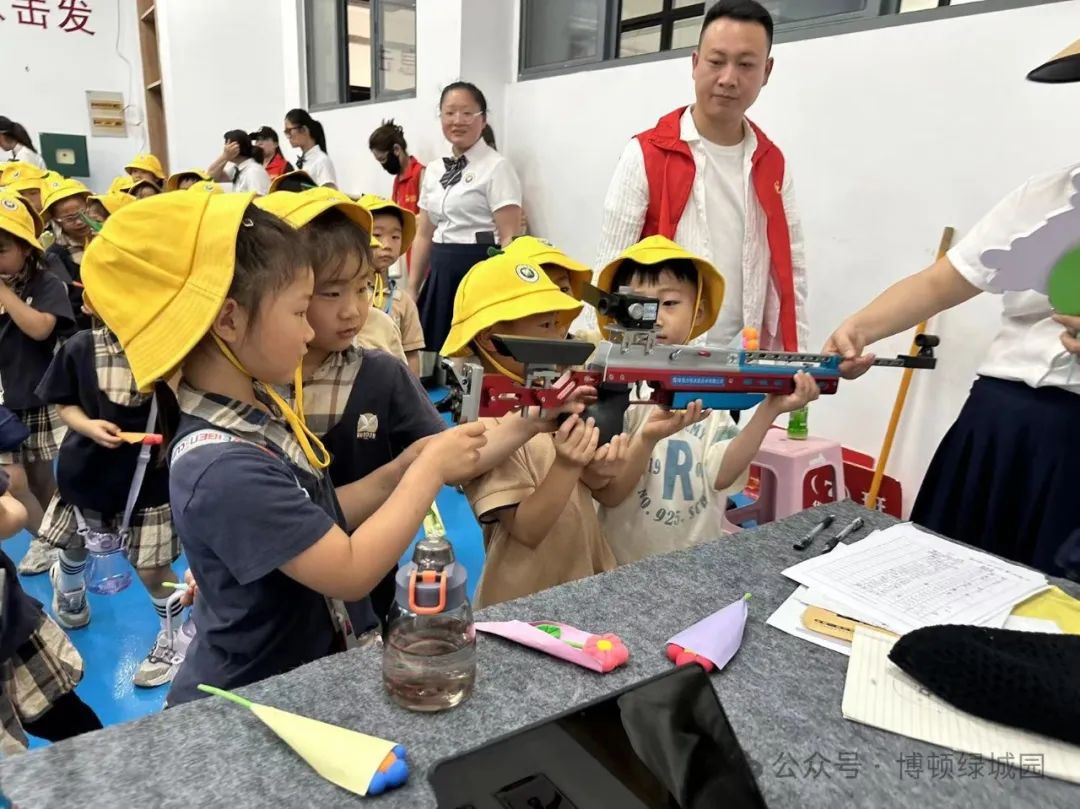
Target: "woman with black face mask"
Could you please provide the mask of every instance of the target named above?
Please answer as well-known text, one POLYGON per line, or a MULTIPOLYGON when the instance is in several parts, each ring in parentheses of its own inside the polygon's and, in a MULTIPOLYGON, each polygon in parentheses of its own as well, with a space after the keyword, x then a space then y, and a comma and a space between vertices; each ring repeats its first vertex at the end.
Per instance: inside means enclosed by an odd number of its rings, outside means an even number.
POLYGON ((408 154, 402 127, 390 119, 374 130, 369 139, 369 148, 375 158, 386 171, 394 177, 391 199, 399 206, 416 214, 420 213, 418 203, 424 165, 408 154))

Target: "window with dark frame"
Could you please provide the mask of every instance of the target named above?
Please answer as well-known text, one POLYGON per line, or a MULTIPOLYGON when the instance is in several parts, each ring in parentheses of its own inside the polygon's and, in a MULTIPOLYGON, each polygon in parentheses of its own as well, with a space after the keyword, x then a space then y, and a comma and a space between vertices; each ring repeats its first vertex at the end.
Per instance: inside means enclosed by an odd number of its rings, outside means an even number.
MULTIPOLYGON (((651 55, 696 47, 705 12, 717 0, 522 0, 520 66, 522 74, 567 70, 603 62, 651 55)), ((760 0, 773 16, 778 29, 782 31, 939 8, 951 5, 953 0, 760 0)), ((981 0, 965 0, 975 4, 981 0)))
POLYGON ((314 108, 416 95, 416 0, 305 0, 305 33, 309 105, 314 108))

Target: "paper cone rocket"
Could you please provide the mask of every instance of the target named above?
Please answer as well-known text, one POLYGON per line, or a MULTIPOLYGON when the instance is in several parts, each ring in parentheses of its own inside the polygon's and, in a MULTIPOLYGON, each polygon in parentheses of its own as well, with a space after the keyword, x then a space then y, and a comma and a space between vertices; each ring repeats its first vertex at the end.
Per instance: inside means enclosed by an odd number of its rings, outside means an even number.
POLYGON ((312 767, 320 776, 340 787, 358 795, 379 794, 387 789, 402 786, 409 777, 404 748, 391 742, 344 728, 250 701, 224 690, 205 685, 198 685, 199 690, 222 697, 249 709, 312 767))
POLYGON ((746 594, 743 598, 708 616, 667 641, 667 656, 678 665, 695 662, 699 663, 709 672, 713 665, 719 670, 724 668, 740 648, 748 615, 748 602, 750 595, 746 594))

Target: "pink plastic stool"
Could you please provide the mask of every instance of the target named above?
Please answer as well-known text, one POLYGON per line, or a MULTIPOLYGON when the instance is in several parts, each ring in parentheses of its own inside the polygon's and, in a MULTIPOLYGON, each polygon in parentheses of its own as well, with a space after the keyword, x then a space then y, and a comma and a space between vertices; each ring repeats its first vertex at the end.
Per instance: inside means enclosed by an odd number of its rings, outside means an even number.
POLYGON ((788 439, 785 429, 774 428, 768 432, 751 466, 758 467, 760 481, 757 500, 748 505, 727 510, 724 515, 724 533, 733 533, 740 530, 740 525, 751 520, 761 525, 781 519, 811 507, 839 500, 838 492, 843 492, 844 480, 842 448, 838 442, 812 437, 805 440, 788 439))

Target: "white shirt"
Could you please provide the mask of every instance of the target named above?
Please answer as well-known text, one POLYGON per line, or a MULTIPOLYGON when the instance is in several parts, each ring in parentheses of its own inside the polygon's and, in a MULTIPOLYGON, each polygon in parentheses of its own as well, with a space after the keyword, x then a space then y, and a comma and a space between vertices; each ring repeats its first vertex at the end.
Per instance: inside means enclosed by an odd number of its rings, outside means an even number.
MULTIPOLYGON (((659 442, 654 449, 642 478, 627 499, 616 508, 599 508, 601 525, 618 562, 624 564, 720 538, 723 534, 723 515, 728 495, 742 490, 746 484, 749 470, 744 470, 728 490, 716 491, 714 485, 730 441, 738 435, 738 429, 727 411, 715 410, 706 420, 659 442)), ((626 434, 633 435, 641 430, 657 405, 630 405, 624 420, 626 434)))
POLYGON ((252 192, 262 195, 269 193, 270 179, 263 166, 252 159, 248 158, 235 165, 234 169, 227 172, 229 178, 236 177, 233 181, 233 192, 252 192), (236 176, 235 172, 240 172, 236 176))
MULTIPOLYGON (((779 293, 771 279, 771 256, 767 236, 767 218, 750 183, 751 161, 759 142, 751 127, 746 124, 743 163, 745 218, 741 257, 743 325, 758 328, 763 349, 781 349, 779 338, 779 293)), ((640 142, 635 137, 627 145, 614 172, 604 204, 601 241, 595 266, 600 269, 640 239, 649 200, 649 189, 640 142)), ((723 254, 718 252, 722 240, 715 235, 716 224, 710 220, 706 184, 701 178, 708 175, 704 141, 693 122, 692 107, 688 107, 681 120, 680 138, 690 146, 696 164, 696 176, 691 196, 676 229, 675 241, 689 251, 717 265, 727 280, 733 273, 722 266, 723 254)), ((790 235, 799 349, 807 350, 809 342, 806 266, 801 223, 795 203, 791 171, 787 167, 781 189, 790 235)), ((709 332, 709 342, 717 345, 723 334, 715 329, 709 332)))
MULTIPOLYGON (((1001 330, 993 341, 978 374, 1027 384, 1033 387, 1055 386, 1080 394, 1080 362, 1063 348, 1060 339, 1065 328, 1051 319, 1053 312, 1047 295, 1032 291, 1004 292, 1001 330)), ((949 260, 965 279, 981 290, 998 293, 1003 289, 996 270, 984 266, 982 255, 985 250, 1007 247, 1015 238, 1030 232, 1055 212, 1067 206, 1074 191, 1073 181, 1080 173, 1080 163, 1061 170, 1034 177, 1012 192, 982 219, 948 254, 949 260)))
POLYGON ((318 186, 332 185, 337 188, 337 179, 334 164, 326 153, 317 145, 317 144, 302 155, 302 165, 297 165, 298 169, 307 172, 318 186))
POLYGON ((734 147, 717 144, 702 138, 700 142, 706 157, 702 178, 705 190, 706 214, 713 239, 713 261, 725 280, 724 300, 716 322, 710 330, 708 339, 715 344, 727 346, 741 336, 743 325, 743 298, 742 261, 746 214, 746 185, 743 174, 745 159, 745 139, 734 147))
POLYGON ((441 159, 432 162, 424 172, 418 207, 426 212, 435 228, 433 242, 444 244, 476 244, 476 232, 496 232, 494 212, 509 206, 521 206, 522 192, 520 181, 511 163, 481 139, 463 154, 468 159, 461 178, 456 184, 444 189, 440 182, 446 171, 445 165, 441 159))
POLYGON ((41 155, 21 144, 17 143, 15 147, 12 151, 14 161, 21 161, 35 166, 43 170, 47 170, 47 166, 41 155))

